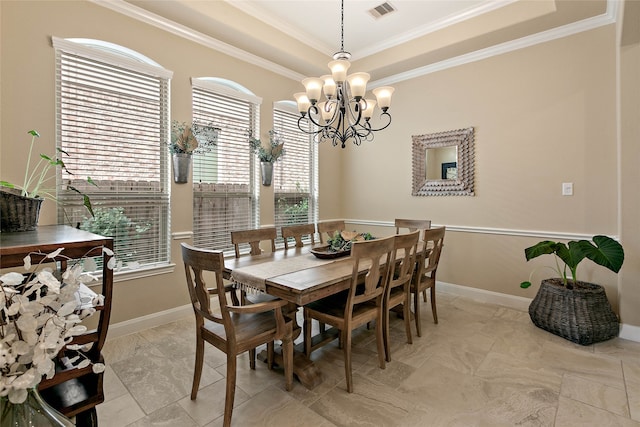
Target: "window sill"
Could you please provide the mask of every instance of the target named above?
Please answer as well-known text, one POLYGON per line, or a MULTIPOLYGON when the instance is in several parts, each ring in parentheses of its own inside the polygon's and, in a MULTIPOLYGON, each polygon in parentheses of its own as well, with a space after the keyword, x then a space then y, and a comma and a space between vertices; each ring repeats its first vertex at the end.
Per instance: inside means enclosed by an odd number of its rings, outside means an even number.
POLYGON ((175 264, 171 263, 156 266, 123 271, 119 272, 114 272, 114 283, 122 282, 144 278, 164 274, 172 273, 175 269, 175 264))

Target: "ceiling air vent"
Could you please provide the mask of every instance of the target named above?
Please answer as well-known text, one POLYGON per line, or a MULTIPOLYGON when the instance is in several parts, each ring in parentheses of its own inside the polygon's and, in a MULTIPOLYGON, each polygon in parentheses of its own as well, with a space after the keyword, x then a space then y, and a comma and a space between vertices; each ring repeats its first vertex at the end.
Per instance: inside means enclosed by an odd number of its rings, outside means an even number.
POLYGON ((378 19, 392 12, 395 12, 397 9, 392 5, 388 2, 384 2, 378 6, 368 11, 375 19, 378 19))

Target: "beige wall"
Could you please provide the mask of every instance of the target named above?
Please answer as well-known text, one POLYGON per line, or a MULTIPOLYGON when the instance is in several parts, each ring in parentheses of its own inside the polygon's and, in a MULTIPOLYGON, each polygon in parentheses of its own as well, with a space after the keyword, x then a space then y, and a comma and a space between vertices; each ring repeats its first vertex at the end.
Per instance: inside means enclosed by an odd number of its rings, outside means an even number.
MULTIPOLYGON (((55 152, 55 69, 54 50, 51 45, 51 36, 93 38, 112 42, 140 52, 174 73, 171 83, 171 116, 179 120, 188 120, 191 116, 191 92, 190 77, 214 76, 233 80, 241 84, 263 99, 260 118, 262 134, 272 127, 272 106, 274 102, 286 98, 298 89, 298 83, 149 26, 88 2, 59 2, 55 1, 35 2, 0 2, 2 63, 1 74, 2 100, 0 163, 0 176, 3 180, 21 182, 29 141, 26 131, 36 129, 42 134, 38 142, 45 153, 55 152)), ((158 312, 189 303, 180 256, 180 243, 185 240, 172 240, 172 260, 176 265, 175 273, 116 283, 114 293, 112 323, 118 322, 158 312)), ((172 184, 172 202, 171 222, 172 232, 191 231, 192 199, 190 184, 172 184)), ((273 187, 262 187, 261 223, 273 224, 273 187)), ((56 221, 55 207, 53 203, 45 202, 39 224, 50 224, 56 221)))
MULTIPOLYGON (((396 89, 392 107, 393 122, 388 130, 377 135, 374 143, 342 149, 323 144, 320 148, 320 214, 322 219, 343 218, 361 222, 392 222, 395 217, 422 218, 460 230, 447 233, 439 279, 446 282, 532 298, 537 288, 522 291, 518 285, 536 265, 552 265, 551 259, 525 263, 523 249, 541 239, 534 237, 511 236, 508 231, 620 235, 625 245, 631 244, 636 261, 639 253, 637 231, 638 127, 623 127, 623 160, 621 204, 618 198, 618 175, 615 29, 612 25, 395 84, 396 89), (475 126, 476 197, 411 197, 411 136, 475 126), (561 182, 574 182, 574 197, 561 197, 561 182)), ((0 2, 2 25, 0 178, 8 180, 20 179, 22 162, 14 160, 26 154, 26 131, 36 127, 43 136, 40 143, 54 147, 54 55, 49 36, 99 38, 139 51, 174 72, 172 83, 172 117, 183 121, 190 117, 190 76, 216 76, 235 80, 262 97, 261 131, 271 128, 271 105, 301 89, 300 84, 86 2, 47 2, 0 2)), ((178 266, 173 274, 117 283, 114 294, 113 323, 188 304, 178 249, 180 241, 172 241, 173 260, 178 266)), ((624 323, 640 326, 640 316, 635 309, 640 298, 638 264, 628 257, 620 277, 586 264, 579 269, 583 279, 603 283, 616 309, 619 303, 624 323)), ((191 230, 191 198, 190 185, 172 185, 172 232, 191 230)), ((625 100, 623 120, 637 117, 638 46, 624 52, 623 84, 637 93, 625 100)), ((272 187, 262 187, 261 221, 265 224, 273 223, 272 187)), ((40 224, 55 222, 54 206, 45 206, 40 224)), ((355 224, 378 234, 390 234, 392 229, 355 224)), ((541 272, 534 277, 534 283, 548 275, 541 272)))
MULTIPOLYGON (((526 297, 534 297, 539 280, 554 273, 541 271, 534 275, 534 287, 524 291, 518 286, 535 266, 554 265, 553 258, 541 258, 526 264, 523 249, 541 239, 537 237, 510 236, 509 232, 524 233, 533 232, 619 235, 618 227, 615 29, 613 25, 438 72, 397 84, 391 111, 394 121, 389 129, 377 136, 373 144, 345 150, 343 214, 345 218, 363 221, 392 221, 394 217, 430 218, 432 223, 473 230, 448 232, 438 279, 445 282, 526 297), (411 197, 411 136, 469 127, 475 127, 475 197, 411 197), (561 196, 562 182, 574 182, 574 196, 561 196)), ((614 306, 618 298, 618 278, 614 274, 586 262, 578 270, 583 280, 597 281, 605 286, 614 306)))

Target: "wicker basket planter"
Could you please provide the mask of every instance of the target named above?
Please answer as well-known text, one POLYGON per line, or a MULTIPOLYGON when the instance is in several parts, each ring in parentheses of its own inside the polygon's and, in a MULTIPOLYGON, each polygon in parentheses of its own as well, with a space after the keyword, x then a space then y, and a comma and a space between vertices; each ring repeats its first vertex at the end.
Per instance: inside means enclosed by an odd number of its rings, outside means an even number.
POLYGON ((576 282, 573 289, 568 289, 563 286, 561 278, 542 280, 539 291, 529 307, 530 317, 534 324, 542 329, 581 345, 588 345, 617 337, 619 332, 619 324, 617 315, 613 312, 603 287, 598 285, 580 281, 576 282))
POLYGON ((31 198, 22 196, 20 190, 6 187, 0 187, 0 228, 2 232, 31 231, 37 227, 40 208, 44 199, 40 198, 31 198))

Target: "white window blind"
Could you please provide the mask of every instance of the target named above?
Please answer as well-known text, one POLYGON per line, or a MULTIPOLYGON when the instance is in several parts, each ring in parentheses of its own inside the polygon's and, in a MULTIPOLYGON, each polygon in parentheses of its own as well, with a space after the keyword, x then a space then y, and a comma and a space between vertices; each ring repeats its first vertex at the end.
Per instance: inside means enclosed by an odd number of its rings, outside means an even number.
POLYGON ((114 238, 116 256, 125 263, 134 262, 147 267, 169 263, 169 187, 167 150, 168 130, 169 80, 167 76, 117 65, 119 61, 109 61, 109 54, 101 52, 94 57, 77 53, 78 49, 64 49, 65 42, 56 47, 57 145, 70 155, 62 158, 73 175, 62 172, 58 175, 59 222, 70 223, 92 232, 114 238), (93 219, 82 205, 82 198, 65 188, 69 184, 90 196, 95 214, 93 219), (92 186, 83 180, 89 176, 98 186, 92 186))
MULTIPOLYGON (((280 135, 284 141, 285 153, 280 161, 275 163, 274 170, 275 223, 277 227, 295 224, 315 223, 317 219, 317 148, 309 135, 302 132, 298 127, 299 114, 276 106, 274 110, 274 128, 280 135)), ((309 124, 307 120, 302 120, 303 127, 309 128, 309 124)))
POLYGON ((256 160, 250 151, 247 134, 250 129, 254 132, 258 127, 258 105, 252 97, 246 97, 242 93, 208 84, 201 84, 197 79, 193 79, 194 83, 192 90, 194 122, 212 123, 221 129, 215 149, 209 153, 194 156, 193 167, 193 215, 194 245, 215 250, 233 251, 229 233, 234 230, 255 228, 259 226, 259 204, 256 181, 256 160))

